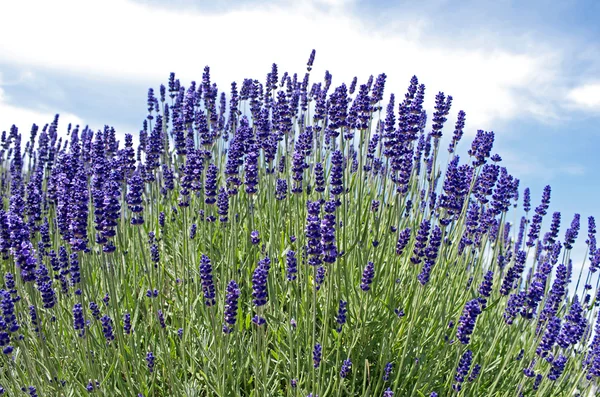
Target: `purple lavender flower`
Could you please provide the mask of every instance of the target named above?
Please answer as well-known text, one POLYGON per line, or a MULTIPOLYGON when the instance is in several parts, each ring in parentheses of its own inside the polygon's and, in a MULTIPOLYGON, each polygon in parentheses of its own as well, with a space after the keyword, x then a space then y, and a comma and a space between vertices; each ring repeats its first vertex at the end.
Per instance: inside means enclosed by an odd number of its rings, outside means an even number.
POLYGON ((229 200, 229 196, 225 188, 221 187, 217 199, 217 203, 219 218, 220 222, 224 223, 228 222, 229 200))
POLYGON ((19 243, 20 248, 15 250, 13 247, 13 253, 15 257, 15 261, 20 270, 21 277, 24 283, 31 282, 35 281, 35 274, 37 263, 35 256, 35 252, 32 245, 30 241, 26 240, 19 243))
POLYGON ((561 332, 558 337, 557 344, 561 347, 565 349, 569 348, 570 345, 575 346, 582 338, 587 326, 587 321, 577 295, 575 295, 568 314, 565 316, 561 332))
POLYGON ((484 297, 489 297, 491 293, 493 282, 493 271, 490 270, 485 274, 484 279, 480 285, 479 290, 479 294, 484 297))
POLYGON ((467 302, 464 308, 458 324, 456 336, 461 343, 466 344, 470 343, 470 336, 473 332, 476 323, 477 317, 482 311, 480 305, 479 299, 474 299, 467 302))
POLYGON ((297 260, 295 251, 291 250, 289 250, 286 255, 286 259, 287 279, 288 281, 292 281, 296 279, 297 269, 297 260))
POLYGON ((338 333, 341 333, 343 325, 346 323, 347 307, 347 301, 341 300, 340 299, 339 304, 338 313, 336 319, 336 321, 338 325, 337 329, 336 329, 338 333))
POLYGON ((155 362, 155 358, 152 352, 148 352, 146 356, 146 360, 148 369, 151 374, 154 370, 155 362))
POLYGON ((473 166, 477 167, 483 165, 488 157, 490 156, 490 153, 493 146, 494 138, 494 133, 490 131, 491 132, 486 132, 482 130, 478 130, 475 138, 472 143, 471 148, 468 152, 469 156, 474 157, 473 166))
POLYGON ((323 262, 328 263, 334 263, 338 255, 337 248, 335 242, 335 229, 336 219, 335 217, 336 203, 333 199, 324 204, 324 210, 325 214, 321 222, 321 243, 323 250, 323 262))
POLYGON ((388 387, 383 393, 383 397, 393 397, 394 395, 393 391, 388 387))
MULTIPOLYGON (((152 244, 150 248, 151 260, 155 265, 155 268, 160 260, 160 253, 157 245, 156 244, 152 244)), ((190 236, 193 240, 193 238, 190 231, 190 236)), ((195 231, 194 229, 194 233, 195 235, 195 231)))
POLYGON ((307 70, 310 72, 312 68, 314 61, 316 52, 314 48, 311 52, 309 59, 307 63, 307 70))
POLYGON ((524 189, 523 196, 523 208, 526 213, 530 211, 531 207, 531 199, 530 190, 528 187, 524 189))
POLYGON ((276 199, 281 201, 286 199, 288 188, 287 181, 284 179, 277 179, 276 185, 276 189, 275 196, 276 194, 276 199))
POLYGON ((548 184, 544 189, 541 202, 539 206, 535 208, 535 213, 531 221, 530 230, 528 235, 529 239, 526 244, 528 247, 532 247, 535 245, 535 241, 539 236, 541 226, 542 218, 547 212, 550 202, 551 189, 548 184))
POLYGON ((254 245, 258 245, 260 242, 259 232, 256 230, 255 230, 250 233, 251 243, 254 245))
POLYGON ((322 357, 322 346, 318 343, 314 345, 313 354, 313 364, 314 368, 318 368, 320 365, 322 357))
POLYGON ((140 213, 143 211, 142 200, 142 195, 144 187, 142 178, 141 178, 139 173, 135 172, 129 180, 129 191, 127 194, 127 203, 130 209, 134 214, 132 215, 131 224, 134 225, 139 225, 143 224, 144 220, 140 213))
POLYGON ((317 291, 320 290, 321 286, 325 280, 325 276, 326 272, 324 267, 323 266, 319 266, 316 270, 315 279, 315 288, 317 291))
POLYGON ((449 153, 453 153, 458 143, 463 135, 463 131, 465 124, 466 113, 461 109, 458 113, 457 119, 454 132, 453 137, 448 149, 449 153))
POLYGON ((225 304, 224 315, 225 319, 225 323, 223 326, 223 332, 228 333, 232 331, 236 321, 237 316, 238 304, 238 300, 240 296, 241 292, 237 284, 234 280, 231 280, 227 287, 225 304))
POLYGON ((322 236, 319 216, 320 212, 320 203, 317 201, 308 201, 307 204, 308 212, 305 233, 306 231, 307 243, 307 253, 309 256, 308 264, 312 266, 317 266, 321 264, 322 260, 323 249, 321 241, 322 236))
POLYGON ((345 360, 344 359, 340 372, 340 376, 343 380, 344 379, 348 376, 350 372, 352 367, 352 363, 350 359, 349 358, 345 360))
POLYGON ((217 197, 217 183, 218 169, 216 165, 211 163, 208 167, 206 172, 205 189, 205 203, 210 205, 215 204, 217 200, 216 195, 217 197))
POLYGON ((460 360, 457 368, 457 372, 454 379, 455 379, 456 383, 451 386, 456 391, 460 391, 463 385, 461 385, 464 381, 470 370, 473 355, 471 350, 467 350, 462 356, 460 360))
POLYGON ((106 315, 100 318, 102 325, 103 333, 105 338, 108 344, 109 343, 116 338, 115 337, 113 331, 113 325, 112 327, 113 322, 111 318, 106 315))
POLYGON ((542 358, 546 357, 554 345, 558 337, 561 326, 561 322, 560 318, 556 317, 552 317, 548 323, 545 330, 540 343, 535 352, 542 358))
POLYGON ((565 368, 566 363, 567 361, 567 357, 566 357, 561 354, 559 354, 559 356, 553 360, 552 365, 552 367, 549 374, 548 375, 548 379, 552 380, 553 381, 557 380, 562 374, 565 368))
MULTIPOLYGON (((44 308, 49 309, 53 307, 56 303, 56 296, 54 291, 52 287, 53 282, 48 275, 48 269, 42 264, 36 272, 36 283, 37 287, 41 294, 44 308)), ((13 289, 14 287, 14 280, 13 282, 13 289)))
POLYGON ((264 259, 260 260, 257 266, 254 271, 252 280, 253 286, 252 285, 253 290, 252 294, 253 298, 253 302, 257 307, 265 305, 267 302, 268 296, 267 283, 268 275, 270 268, 270 261, 269 257, 265 257, 264 259))
POLYGON ((319 163, 315 164, 315 170, 314 168, 315 178, 315 191, 319 192, 321 193, 325 191, 325 180, 324 173, 323 164, 319 162, 319 163))
POLYGON ((479 364, 475 364, 473 367, 473 368, 470 375, 469 376, 468 381, 470 382, 474 382, 479 374, 481 369, 481 367, 479 364))
POLYGON ((561 213, 559 212, 554 212, 553 215, 551 224, 550 229, 547 240, 549 244, 554 244, 556 240, 558 237, 561 219, 561 213))
POLYGON ((410 239, 411 232, 411 228, 406 228, 399 233, 398 240, 396 246, 396 254, 401 256, 410 239))
POLYGON ((519 312, 522 310, 526 295, 525 291, 521 291, 510 295, 503 315, 507 325, 511 325, 519 312))
POLYGON ((392 362, 388 362, 385 366, 384 368, 383 381, 386 382, 390 379, 391 372, 393 368, 393 364, 392 362))
POLYGON ((413 252, 413 257, 411 257, 411 262, 414 264, 418 264, 421 262, 428 239, 429 232, 430 226, 430 220, 424 219, 421 223, 419 229, 417 233, 416 240, 413 252))
POLYGON ((429 244, 424 251, 426 259, 422 270, 418 276, 419 282, 423 285, 427 284, 429 280, 431 271, 434 264, 437 258, 438 251, 441 243, 442 236, 442 232, 440 228, 436 225, 431 235, 429 242, 429 244))
POLYGON ((527 377, 531 378, 535 376, 534 365, 535 367, 536 361, 534 358, 530 363, 527 368, 523 369, 523 374, 527 377))
POLYGON ((580 214, 575 214, 572 222, 570 228, 566 230, 565 237, 564 246, 566 250, 572 249, 573 244, 574 244, 579 232, 580 226, 580 214))
POLYGON ((212 267, 211 262, 209 257, 203 254, 201 258, 201 262, 199 268, 200 273, 200 277, 202 281, 202 288, 204 296, 206 306, 213 306, 216 304, 215 295, 215 289, 212 272, 212 267))
POLYGON ((540 314, 540 322, 550 319, 556 315, 566 293, 566 287, 568 283, 568 272, 567 267, 563 264, 557 265, 556 275, 543 309, 540 314))
POLYGON ((361 281, 360 288, 365 292, 370 290, 373 279, 375 274, 374 263, 369 261, 364 269, 361 281))
POLYGON ((257 193, 258 177, 258 163, 259 151, 258 146, 254 145, 248 149, 249 151, 247 155, 245 166, 245 180, 246 190, 245 188, 247 194, 253 194, 257 193))
POLYGON ((97 320, 101 319, 100 318, 100 310, 98 306, 95 302, 93 302, 93 301, 89 303, 89 308, 92 314, 92 318, 93 317, 97 320))
POLYGON ((124 333, 128 335, 131 334, 132 329, 131 322, 131 316, 129 313, 125 313, 127 314, 124 314, 124 318, 123 320, 124 324, 123 327, 124 333))
POLYGON ((501 286, 500 291, 501 295, 508 295, 513 288, 515 284, 520 278, 525 267, 526 255, 525 251, 519 251, 516 256, 514 265, 508 270, 501 286))
POLYGON ((343 157, 342 153, 338 150, 337 150, 332 153, 332 158, 331 160, 332 164, 330 180, 331 188, 331 194, 336 196, 340 195, 343 191, 343 180, 342 182, 343 174, 343 157))
POLYGON ((166 328, 166 325, 164 316, 163 311, 159 309, 157 313, 158 318, 161 328, 166 328))

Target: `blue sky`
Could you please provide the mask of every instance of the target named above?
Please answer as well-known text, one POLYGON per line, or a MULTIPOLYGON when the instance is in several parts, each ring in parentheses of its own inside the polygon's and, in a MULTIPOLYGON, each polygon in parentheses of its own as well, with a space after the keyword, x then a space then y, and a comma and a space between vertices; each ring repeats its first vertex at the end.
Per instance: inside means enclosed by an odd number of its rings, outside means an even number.
MULTIPOLYGON (((227 91, 231 81, 251 77, 263 80, 273 61, 283 70, 302 73, 310 49, 318 50, 313 76, 322 77, 327 68, 333 75, 334 85, 349 81, 356 74, 363 82, 370 74, 387 73, 386 93, 403 94, 413 73, 427 86, 426 102, 431 109, 435 93, 441 90, 455 98, 448 128, 460 108, 467 112, 467 133, 472 136, 477 129, 496 131, 496 149, 511 172, 521 179, 521 187, 530 186, 535 206, 546 183, 553 187, 551 210, 563 212, 563 232, 575 212, 600 218, 598 184, 600 128, 600 3, 593 1, 394 1, 338 0, 208 1, 108 0, 100 2, 54 1, 1 2, 0 47, 0 132, 15 122, 23 130, 28 130, 33 122, 44 125, 57 112, 67 121, 94 126, 114 125, 119 133, 137 132, 144 117, 147 87, 158 87, 173 70, 185 82, 200 80, 203 67, 210 64, 213 79, 227 91)), ((583 228, 576 258, 582 258, 583 228)), ((462 142, 463 152, 470 141, 469 135, 462 142)))

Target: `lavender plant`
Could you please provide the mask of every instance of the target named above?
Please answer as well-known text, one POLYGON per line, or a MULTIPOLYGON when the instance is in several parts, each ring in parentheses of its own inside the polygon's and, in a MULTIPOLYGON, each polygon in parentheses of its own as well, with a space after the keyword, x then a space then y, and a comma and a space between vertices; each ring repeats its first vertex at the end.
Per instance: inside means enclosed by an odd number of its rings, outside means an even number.
POLYGON ((5 284, 0 289, 0 394, 40 396, 97 394, 115 396, 415 396, 584 395, 595 390, 600 374, 600 320, 597 270, 600 259, 594 218, 588 218, 587 248, 591 264, 572 264, 571 254, 581 226, 578 213, 560 242, 560 212, 546 219, 552 193, 549 186, 541 193, 524 188, 522 208, 519 202, 519 182, 492 152, 495 133, 479 130, 468 148, 461 148, 468 113, 459 111, 446 155, 440 149, 453 97, 438 92, 430 126, 424 106, 426 86, 413 76, 406 92, 383 101, 386 75, 332 87, 333 77, 328 71, 323 82, 312 83, 313 51, 304 74, 280 73, 274 63, 265 81, 248 78, 221 93, 206 66, 200 80, 185 87, 173 72, 157 92, 148 90, 147 112, 135 146, 133 136, 126 134, 122 145, 113 127, 95 130, 77 125, 59 129, 59 117, 25 137, 16 126, 1 134, 0 266, 5 284), (542 202, 530 213, 537 194, 542 202))

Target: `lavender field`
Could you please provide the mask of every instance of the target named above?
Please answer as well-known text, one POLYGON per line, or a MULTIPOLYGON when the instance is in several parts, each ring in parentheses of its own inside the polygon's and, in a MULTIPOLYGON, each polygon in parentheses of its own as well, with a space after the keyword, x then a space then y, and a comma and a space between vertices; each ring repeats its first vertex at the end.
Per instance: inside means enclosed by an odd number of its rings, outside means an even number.
POLYGON ((594 218, 581 213, 568 220, 552 210, 550 185, 538 192, 521 185, 493 148, 494 132, 479 130, 473 140, 463 135, 470 109, 459 110, 457 120, 448 120, 453 96, 429 91, 415 75, 405 87, 385 87, 386 74, 333 87, 329 71, 321 82, 311 72, 315 50, 300 73, 279 71, 275 63, 265 79, 243 79, 224 89, 212 82, 208 66, 198 81, 184 86, 174 73, 138 101, 149 110, 138 135, 122 134, 108 125, 101 129, 61 123, 58 115, 45 126, 18 125, 2 133, 0 143, 2 208, 0 212, 0 285, 0 394, 11 396, 351 396, 587 396, 595 390, 600 372, 600 334, 598 278, 600 259, 594 218), (575 240, 586 240, 585 263, 573 263, 571 258, 575 240), (435 104, 431 115, 424 110, 426 101, 435 104), (449 147, 440 143, 443 135, 451 137, 449 147))

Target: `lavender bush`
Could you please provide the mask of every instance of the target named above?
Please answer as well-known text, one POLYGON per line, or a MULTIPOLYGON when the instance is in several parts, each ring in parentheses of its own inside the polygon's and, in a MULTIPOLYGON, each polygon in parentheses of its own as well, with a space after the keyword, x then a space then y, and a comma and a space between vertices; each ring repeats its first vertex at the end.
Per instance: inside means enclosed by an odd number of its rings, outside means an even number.
POLYGON ((453 97, 438 92, 429 124, 424 110, 425 86, 413 77, 404 96, 384 95, 386 75, 332 88, 329 71, 323 82, 310 83, 314 50, 304 75, 280 73, 275 63, 264 82, 248 78, 227 93, 218 91, 206 67, 201 80, 186 87, 172 74, 159 91, 148 90, 146 118, 136 143, 130 134, 118 141, 116 131, 108 126, 98 131, 74 125, 59 131, 58 117, 41 129, 34 125, 28 138, 14 126, 0 138, 1 173, 0 248, 4 284, 0 291, 0 394, 53 396, 94 394, 115 396, 448 396, 585 395, 594 389, 600 372, 600 327, 596 277, 600 259, 594 219, 576 215, 562 237, 560 212, 548 217, 551 188, 538 193, 525 189, 519 202, 519 180, 510 174, 493 151, 494 132, 478 131, 465 156, 457 156, 468 115, 460 110, 454 127, 447 125, 453 97), (569 256, 576 238, 587 233, 588 260, 577 273, 569 256), (447 154, 441 144, 443 130, 453 130, 447 154))

